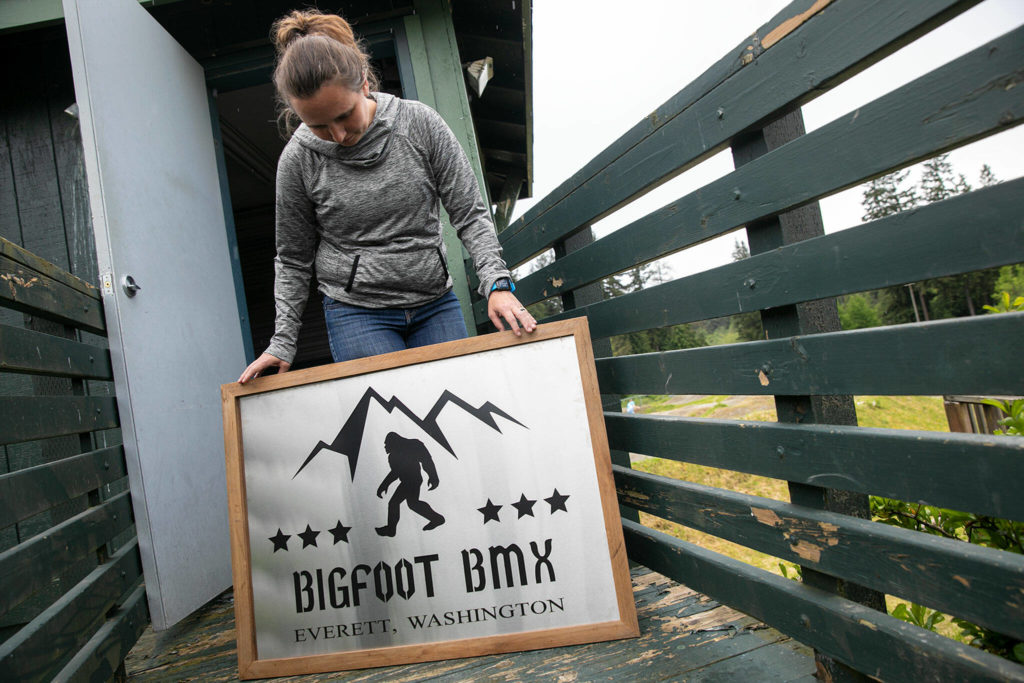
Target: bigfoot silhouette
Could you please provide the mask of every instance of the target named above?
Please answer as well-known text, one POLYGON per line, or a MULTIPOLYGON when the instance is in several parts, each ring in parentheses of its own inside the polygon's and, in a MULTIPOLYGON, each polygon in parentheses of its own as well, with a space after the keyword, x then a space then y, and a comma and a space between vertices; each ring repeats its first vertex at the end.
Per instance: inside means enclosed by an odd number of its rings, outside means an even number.
POLYGON ((387 453, 390 471, 381 483, 377 491, 377 496, 382 499, 390 484, 398 479, 399 483, 388 504, 388 520, 385 526, 376 528, 376 532, 382 536, 394 536, 400 516, 400 504, 405 501, 410 509, 429 521, 422 529, 431 530, 445 523, 444 517, 432 509, 430 505, 420 499, 420 491, 423 481, 420 467, 428 476, 427 486, 429 491, 435 489, 439 484, 436 469, 431 456, 425 445, 419 440, 405 438, 394 432, 389 432, 385 438, 384 446, 387 453))

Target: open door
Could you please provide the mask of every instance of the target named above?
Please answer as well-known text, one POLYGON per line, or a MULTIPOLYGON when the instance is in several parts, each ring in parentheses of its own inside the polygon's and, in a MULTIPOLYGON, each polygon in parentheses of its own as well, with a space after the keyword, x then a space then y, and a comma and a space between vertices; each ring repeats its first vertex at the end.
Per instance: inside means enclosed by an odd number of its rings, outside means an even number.
POLYGON ((246 363, 243 339, 229 245, 204 72, 200 65, 134 0, 63 0, 83 141, 97 249, 123 435, 151 615, 156 630, 170 626, 228 587, 231 581, 219 384, 234 380, 246 363))

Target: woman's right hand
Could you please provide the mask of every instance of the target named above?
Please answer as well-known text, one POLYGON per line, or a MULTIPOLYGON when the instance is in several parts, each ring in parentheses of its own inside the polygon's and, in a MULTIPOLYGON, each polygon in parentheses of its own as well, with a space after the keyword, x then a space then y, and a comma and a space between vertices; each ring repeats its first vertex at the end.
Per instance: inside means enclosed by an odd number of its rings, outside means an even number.
POLYGON ((271 367, 278 367, 278 373, 288 372, 291 364, 267 353, 264 353, 259 357, 245 369, 237 381, 243 384, 249 380, 258 376, 271 367))

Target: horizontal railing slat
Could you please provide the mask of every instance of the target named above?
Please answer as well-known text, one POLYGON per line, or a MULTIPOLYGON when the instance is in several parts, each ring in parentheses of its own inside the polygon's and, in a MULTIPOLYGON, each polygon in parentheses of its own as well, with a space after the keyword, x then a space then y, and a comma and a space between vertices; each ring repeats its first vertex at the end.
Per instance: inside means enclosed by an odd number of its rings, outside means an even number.
POLYGON ((1024 638, 1024 556, 862 519, 684 481, 679 481, 614 466, 619 503, 724 539, 871 588, 952 614, 1011 636, 1024 638))
MULTIPOLYGON (((901 167, 1024 121, 1024 100, 1011 85, 1020 77, 1017 55, 1024 51, 1024 29, 1018 29, 823 127, 762 156, 731 173, 574 252, 533 273, 517 283, 517 297, 526 304, 569 291, 619 271, 699 243, 756 220, 796 207, 894 168, 901 167)), ((1014 213, 1021 211, 1019 202, 1013 206, 1014 213)), ((962 231, 974 237, 976 232, 962 231)))
POLYGON ((975 4, 913 0, 895 4, 886 2, 836 2, 827 7, 759 57, 698 98, 672 118, 577 185, 562 199, 525 225, 514 225, 502 235, 507 262, 515 266, 636 196, 723 148, 735 135, 754 126, 781 109, 808 101, 913 39, 940 18, 946 18, 975 4))
POLYGON ((556 188, 539 200, 521 217, 510 224, 502 233, 502 238, 507 240, 532 223, 553 206, 567 197, 586 181, 608 166, 630 149, 647 138, 726 79, 764 52, 759 37, 765 35, 780 23, 792 16, 796 3, 792 3, 717 62, 618 138, 556 188))
POLYGON ((124 660, 145 629, 149 621, 145 587, 140 585, 128 597, 120 608, 107 621, 76 655, 56 676, 54 680, 67 681, 104 681, 115 680, 120 665, 124 660))
POLYGON ((123 447, 117 446, 88 452, 56 461, 0 475, 0 528, 6 527, 52 507, 85 494, 126 476, 126 470, 123 447))
POLYGON ((5 444, 112 428, 119 426, 115 397, 107 396, 33 396, 29 397, 0 397, 0 444, 5 444))
POLYGON ((846 599, 776 575, 646 528, 629 520, 623 520, 625 542, 630 558, 687 586, 770 624, 780 631, 848 665, 882 680, 931 680, 1024 681, 1024 667, 1009 661, 917 627, 846 599))
POLYGON ((83 561, 92 552, 132 525, 130 494, 126 491, 97 506, 92 507, 39 535, 0 554, 0 574, 3 578, 4 591, 0 591, 0 614, 3 614, 38 590, 49 584, 51 579, 83 561))
MULTIPOLYGON (((1024 215, 1024 179, 1018 179, 906 212, 895 214, 860 226, 796 243, 699 273, 545 319, 549 322, 585 312, 595 338, 719 317, 978 270, 1024 261, 1024 231, 1006 216, 1024 215)), ((520 296, 521 302, 530 303, 530 297, 520 296)))
POLYGON ((51 335, 10 326, 0 325, 0 371, 39 374, 86 379, 109 380, 113 379, 109 353, 106 349, 51 335))
POLYGON ((104 622, 107 614, 137 581, 142 575, 141 564, 137 541, 133 541, 118 551, 107 563, 99 566, 67 593, 6 641, 0 644, 0 671, 4 680, 50 680, 52 674, 86 642, 104 622))
POLYGON ((1007 313, 966 318, 796 337, 785 339, 671 351, 596 360, 600 392, 607 394, 651 393, 656 394, 820 395, 941 395, 945 394, 1024 395, 1024 373, 1012 372, 1024 334, 1024 313, 1007 313))
POLYGON ((52 263, 41 258, 35 254, 0 236, 0 255, 27 268, 69 287, 99 302, 101 298, 98 288, 75 276, 52 263))
POLYGON ((974 513, 1024 521, 1024 496, 1019 495, 1019 482, 1024 481, 1024 440, 988 435, 958 434, 822 425, 798 425, 760 422, 604 413, 610 448, 818 486, 847 490, 974 513))
POLYGON ((96 299, 44 274, 27 268, 0 254, 0 306, 5 307, 78 327, 99 334, 105 334, 105 325, 101 303, 96 299))

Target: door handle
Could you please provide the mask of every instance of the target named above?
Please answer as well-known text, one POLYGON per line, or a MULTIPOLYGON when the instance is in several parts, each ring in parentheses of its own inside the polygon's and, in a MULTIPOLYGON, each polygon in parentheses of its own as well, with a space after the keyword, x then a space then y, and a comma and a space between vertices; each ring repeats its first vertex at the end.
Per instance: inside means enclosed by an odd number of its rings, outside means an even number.
POLYGON ((125 275, 122 280, 122 287, 126 294, 129 298, 134 297, 139 290, 141 290, 141 286, 137 284, 133 277, 130 275, 125 275))

